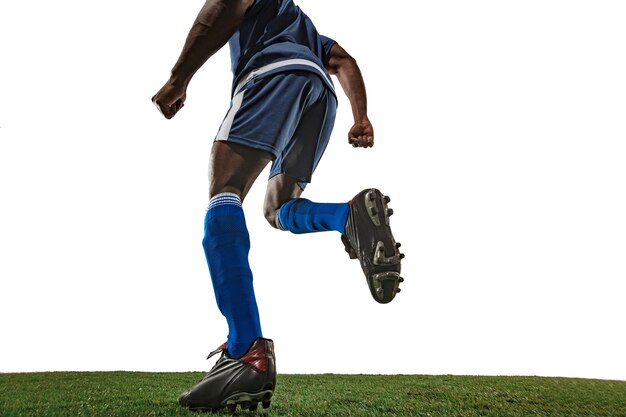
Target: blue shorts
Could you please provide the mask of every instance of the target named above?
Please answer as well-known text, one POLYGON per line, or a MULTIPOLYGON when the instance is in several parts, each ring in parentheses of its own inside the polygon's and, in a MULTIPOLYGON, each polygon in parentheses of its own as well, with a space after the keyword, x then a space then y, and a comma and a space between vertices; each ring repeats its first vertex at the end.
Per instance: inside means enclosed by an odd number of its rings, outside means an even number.
POLYGON ((333 92, 319 76, 309 71, 287 71, 253 78, 234 94, 229 111, 223 121, 215 140, 223 140, 270 152, 274 157, 270 172, 270 178, 279 174, 285 174, 298 180, 302 189, 309 183, 327 145, 334 125, 337 106, 337 100, 333 92))

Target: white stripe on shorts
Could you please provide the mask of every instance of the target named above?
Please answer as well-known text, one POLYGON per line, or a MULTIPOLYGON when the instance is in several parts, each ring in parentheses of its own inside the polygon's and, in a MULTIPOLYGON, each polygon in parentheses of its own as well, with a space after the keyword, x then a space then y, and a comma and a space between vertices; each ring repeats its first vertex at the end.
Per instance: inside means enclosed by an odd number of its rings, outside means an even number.
POLYGON ((235 94, 232 100, 232 104, 224 120, 221 125, 215 140, 223 141, 227 141, 231 130, 235 115, 240 108, 243 101, 245 90, 244 90, 235 94))
POLYGON ((234 92, 235 96, 239 93, 246 83, 255 77, 262 74, 273 70, 282 67, 292 65, 303 65, 311 67, 317 70, 324 78, 328 80, 328 78, 325 71, 315 63, 311 61, 303 59, 289 59, 286 60, 275 62, 253 70, 244 77, 241 80, 237 85, 234 92))
POLYGON ((230 133, 235 116, 242 104, 245 92, 243 88, 245 84, 257 76, 282 67, 292 65, 303 65, 311 67, 317 70, 324 78, 328 80, 325 71, 320 68, 317 64, 311 61, 303 59, 289 59, 266 65, 257 69, 253 70, 244 77, 241 80, 236 86, 232 100, 232 104, 219 130, 215 140, 220 141, 228 141, 230 133))

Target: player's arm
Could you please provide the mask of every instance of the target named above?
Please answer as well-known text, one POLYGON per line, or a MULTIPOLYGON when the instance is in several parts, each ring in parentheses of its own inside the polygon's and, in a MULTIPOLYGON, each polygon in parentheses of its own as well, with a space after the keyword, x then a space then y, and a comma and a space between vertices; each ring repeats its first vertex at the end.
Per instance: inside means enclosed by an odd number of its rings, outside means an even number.
POLYGON ((374 140, 374 133, 372 125, 367 116, 367 99, 364 81, 360 70, 355 59, 346 52, 339 44, 335 43, 331 48, 326 67, 329 72, 337 77, 343 90, 350 101, 354 120, 354 125, 350 130, 348 135, 349 143, 356 147, 369 147, 373 146, 374 140))
POLYGON ((180 55, 176 63, 172 69, 170 78, 152 99, 154 103, 167 119, 171 118, 183 107, 186 96, 186 89, 193 76, 211 56, 217 52, 229 39, 243 20, 246 11, 255 0, 206 0, 194 22, 187 37, 180 55))

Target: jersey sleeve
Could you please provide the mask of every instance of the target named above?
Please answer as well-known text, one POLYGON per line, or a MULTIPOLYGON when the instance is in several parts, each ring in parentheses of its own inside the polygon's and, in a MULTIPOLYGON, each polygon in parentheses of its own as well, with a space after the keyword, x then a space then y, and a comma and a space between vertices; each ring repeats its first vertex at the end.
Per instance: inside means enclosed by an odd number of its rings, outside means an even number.
POLYGON ((332 39, 322 35, 319 35, 320 39, 322 48, 322 58, 324 63, 327 63, 329 58, 331 49, 336 42, 336 41, 332 39))

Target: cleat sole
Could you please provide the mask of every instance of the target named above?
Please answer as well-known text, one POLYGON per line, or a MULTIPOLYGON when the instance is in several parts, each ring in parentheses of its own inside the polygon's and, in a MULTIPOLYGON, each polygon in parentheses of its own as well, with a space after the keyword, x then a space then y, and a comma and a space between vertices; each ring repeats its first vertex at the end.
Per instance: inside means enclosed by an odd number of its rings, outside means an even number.
POLYGON ((389 257, 385 256, 385 246, 382 241, 378 241, 375 251, 374 256, 374 265, 396 265, 400 263, 402 256, 399 252, 394 250, 395 254, 389 257))
POLYGON ((364 195, 364 203, 370 218, 374 225, 379 226, 381 225, 380 214, 377 204, 376 194, 373 190, 364 195))
POLYGON ((230 410, 240 404, 242 410, 256 411, 258 407, 258 402, 262 403, 263 408, 268 408, 273 394, 272 389, 258 392, 259 393, 238 393, 226 399, 223 403, 223 405, 227 406, 230 410))
POLYGON ((395 241, 389 225, 389 217, 395 213, 387 204, 392 200, 387 196, 383 195, 378 189, 372 188, 361 191, 350 203, 350 210, 345 232, 340 236, 346 251, 351 259, 359 259, 371 293, 375 300, 382 304, 390 303, 399 292, 399 284, 405 280, 400 277, 401 261, 405 256, 400 251, 400 243, 395 241))
POLYGON ((378 302, 383 303, 388 303, 394 298, 395 294, 400 292, 399 284, 405 280, 400 276, 398 272, 388 271, 379 273, 373 275, 371 280, 378 302))
POLYGON ((238 404, 242 410, 255 411, 258 409, 258 403, 262 403, 263 408, 269 408, 273 392, 272 390, 265 390, 257 393, 238 393, 228 398, 221 403, 219 407, 190 407, 190 411, 207 412, 215 413, 225 408, 231 413, 235 415, 238 404))

